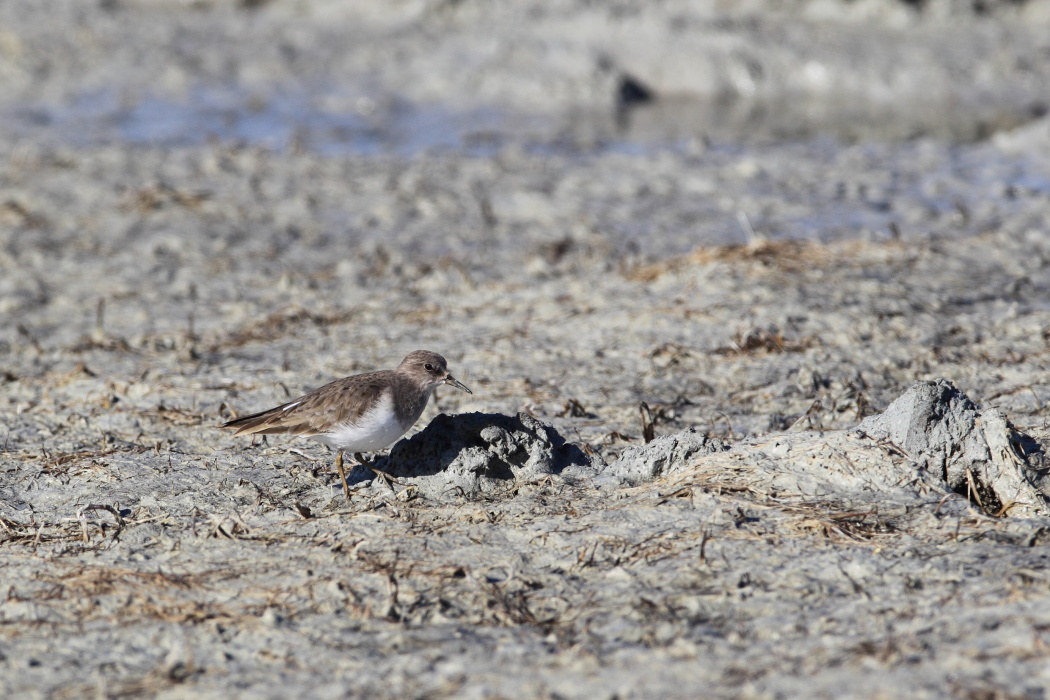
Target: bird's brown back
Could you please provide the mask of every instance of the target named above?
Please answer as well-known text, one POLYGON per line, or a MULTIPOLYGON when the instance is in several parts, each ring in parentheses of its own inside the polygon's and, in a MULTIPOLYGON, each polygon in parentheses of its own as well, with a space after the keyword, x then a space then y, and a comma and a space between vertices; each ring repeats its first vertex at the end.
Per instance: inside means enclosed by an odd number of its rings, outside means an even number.
POLYGON ((353 424, 379 400, 383 391, 395 377, 392 370, 380 370, 333 381, 295 400, 268 410, 228 421, 221 427, 237 429, 234 435, 259 434, 288 434, 308 436, 324 433, 338 425, 353 424))

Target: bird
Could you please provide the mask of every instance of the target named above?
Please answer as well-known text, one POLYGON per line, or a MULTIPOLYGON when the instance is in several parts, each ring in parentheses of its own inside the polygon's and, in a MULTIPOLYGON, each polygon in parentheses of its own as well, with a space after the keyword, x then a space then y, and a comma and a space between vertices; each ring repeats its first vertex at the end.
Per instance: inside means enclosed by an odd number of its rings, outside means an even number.
POLYGON ((379 450, 391 445, 407 432, 420 417, 436 388, 442 385, 448 385, 472 394, 469 388, 450 374, 444 357, 432 351, 418 350, 408 353, 396 369, 374 371, 347 377, 334 381, 280 406, 225 422, 221 427, 235 429, 234 436, 260 434, 286 434, 314 439, 336 450, 336 466, 346 499, 351 497, 343 466, 343 452, 350 452, 359 463, 365 463, 361 453, 379 450))

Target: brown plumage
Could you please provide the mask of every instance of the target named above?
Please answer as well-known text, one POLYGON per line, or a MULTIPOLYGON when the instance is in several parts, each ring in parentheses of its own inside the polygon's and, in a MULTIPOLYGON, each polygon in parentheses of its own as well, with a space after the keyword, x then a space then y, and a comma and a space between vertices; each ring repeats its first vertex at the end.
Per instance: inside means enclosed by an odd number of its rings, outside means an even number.
POLYGON ((446 384, 473 393, 448 372, 446 360, 435 352, 415 351, 405 357, 396 369, 376 371, 344 378, 325 385, 295 400, 268 410, 229 421, 221 427, 237 429, 234 435, 263 434, 288 434, 316 439, 337 450, 336 464, 347 498, 349 493, 342 464, 343 451, 350 451, 361 461, 360 453, 382 449, 400 438, 420 417, 437 385, 446 384))
POLYGON ((257 413, 232 420, 224 424, 223 428, 236 428, 234 435, 267 434, 287 434, 310 437, 326 432, 334 425, 351 422, 379 399, 386 385, 393 380, 394 372, 390 370, 381 370, 334 381, 288 403, 257 413))

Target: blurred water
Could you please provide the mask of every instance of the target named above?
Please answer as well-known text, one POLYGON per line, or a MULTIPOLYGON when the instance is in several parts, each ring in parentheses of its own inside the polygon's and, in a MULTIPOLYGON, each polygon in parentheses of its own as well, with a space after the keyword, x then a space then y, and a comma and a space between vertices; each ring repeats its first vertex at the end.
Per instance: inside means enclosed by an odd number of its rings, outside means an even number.
POLYGON ((128 94, 114 88, 82 93, 65 104, 27 105, 0 116, 0 130, 17 137, 82 146, 116 142, 171 147, 196 145, 210 139, 225 143, 262 147, 277 151, 300 149, 330 155, 410 155, 448 148, 467 155, 489 155, 512 143, 530 150, 567 153, 611 150, 627 154, 640 154, 663 148, 684 148, 696 143, 756 145, 804 141, 825 136, 841 143, 868 141, 907 141, 923 135, 950 143, 969 143, 1040 117, 1038 110, 1009 102, 947 112, 927 105, 895 105, 893 112, 845 101, 782 100, 775 105, 749 100, 671 98, 614 105, 612 99, 607 112, 556 116, 512 112, 495 108, 452 109, 446 106, 413 104, 392 95, 376 96, 325 85, 269 88, 264 94, 232 84, 197 86, 177 100, 149 94, 128 94))
MULTIPOLYGON (((548 116, 511 114, 494 108, 454 111, 441 106, 411 104, 395 97, 378 98, 315 88, 252 94, 236 87, 196 88, 177 101, 150 95, 127 96, 114 89, 83 94, 65 105, 30 105, 0 117, 0 135, 75 146, 116 143, 178 148, 209 142, 265 148, 277 152, 302 151, 338 156, 414 155, 445 150, 468 156, 491 156, 512 144, 529 152, 575 157, 607 152, 642 158, 660 150, 707 154, 706 167, 719 168, 744 154, 782 164, 743 183, 736 195, 755 203, 749 211, 727 212, 712 206, 708 198, 671 205, 701 223, 652 234, 654 216, 609 226, 625 243, 647 254, 663 255, 683 252, 699 244, 738 242, 745 238, 738 214, 744 214, 757 235, 773 238, 844 239, 860 235, 924 237, 927 225, 944 230, 944 221, 954 218, 950 229, 958 235, 976 234, 1008 223, 1021 229, 1028 209, 1050 195, 1050 170, 1043 159, 1011 156, 986 143, 968 142, 973 129, 945 127, 947 136, 922 155, 922 143, 897 137, 915 131, 915 121, 904 114, 895 126, 884 123, 866 141, 834 128, 833 110, 825 110, 826 119, 806 124, 797 111, 751 110, 735 105, 642 106, 560 121, 548 116), (790 164, 796 159, 840 182, 862 180, 854 173, 879 172, 893 179, 861 193, 835 193, 833 183, 814 181, 802 186, 792 180, 790 164), (764 218, 757 210, 763 201, 777 201, 779 214, 764 218), (856 169, 839 161, 847 146, 861 159, 856 169), (926 157, 931 162, 915 168, 915 159, 926 157), (723 164, 718 152, 731 154, 723 164), (962 140, 953 146, 952 132, 962 140)), ((846 120, 855 131, 858 122, 846 120)))
POLYGON ((527 139, 531 130, 539 134, 550 125, 535 117, 505 114, 495 109, 477 109, 455 113, 439 106, 421 106, 390 98, 378 103, 369 98, 341 96, 337 99, 309 92, 275 92, 260 96, 235 89, 199 88, 178 101, 149 95, 129 100, 114 89, 85 94, 64 105, 34 106, 17 110, 5 118, 7 129, 24 138, 82 146, 117 142, 166 147, 192 146, 211 140, 232 144, 263 147, 278 152, 300 149, 330 155, 414 154, 446 148, 481 156, 496 151, 510 140, 527 139))
POLYGON ((1011 101, 948 112, 925 105, 895 105, 893 112, 847 101, 782 100, 775 105, 753 100, 711 100, 676 98, 613 104, 604 112, 561 116, 516 113, 495 108, 452 109, 446 106, 413 104, 392 95, 376 96, 321 84, 271 88, 263 94, 233 84, 197 86, 177 100, 149 94, 127 94, 115 88, 83 93, 65 104, 27 105, 0 116, 2 131, 37 140, 84 145, 118 142, 172 147, 196 145, 208 139, 281 151, 299 149, 330 155, 412 154, 450 148, 468 155, 488 155, 513 142, 529 149, 563 152, 605 150, 639 154, 658 148, 689 146, 691 142, 755 145, 803 141, 826 136, 843 143, 866 141, 906 141, 923 135, 951 143, 969 143, 1040 117, 1039 111, 1011 101))

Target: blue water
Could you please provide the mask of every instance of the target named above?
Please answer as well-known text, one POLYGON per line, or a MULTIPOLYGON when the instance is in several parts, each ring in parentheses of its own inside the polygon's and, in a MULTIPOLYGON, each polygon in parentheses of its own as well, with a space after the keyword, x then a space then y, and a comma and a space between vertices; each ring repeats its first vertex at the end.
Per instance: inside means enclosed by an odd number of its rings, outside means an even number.
MULTIPOLYGON (((585 157, 602 152, 642 158, 662 149, 688 151, 697 144, 676 134, 619 132, 610 116, 605 125, 559 123, 550 117, 511 114, 494 108, 454 111, 444 106, 412 104, 402 99, 333 94, 320 89, 275 90, 260 96, 235 86, 194 88, 181 99, 167 99, 152 95, 129 97, 114 89, 85 93, 61 105, 29 105, 0 116, 4 134, 48 144, 83 146, 113 143, 179 148, 215 141, 227 145, 258 147, 277 152, 303 151, 334 156, 412 156, 446 150, 469 156, 490 156, 512 144, 532 153, 585 157)), ((749 197, 775 199, 790 206, 769 221, 754 211, 746 212, 759 235, 775 238, 850 239, 864 232, 887 237, 896 230, 906 237, 923 236, 937 218, 958 213, 958 234, 975 233, 1004 225, 1022 228, 1034 201, 1050 197, 1050 173, 1040 160, 1007 155, 989 144, 930 145, 924 157, 922 143, 893 145, 875 141, 851 147, 863 159, 862 168, 897 173, 874 197, 837 196, 827 182, 799 188, 787 176, 771 178, 760 172, 745 185, 749 197), (903 220, 895 203, 919 201, 925 206, 926 218, 903 220), (927 166, 894 170, 892 162, 901 157, 929 158, 927 166)), ((844 148, 833 136, 812 137, 808 140, 773 146, 779 152, 797 150, 800 160, 824 162, 846 180, 850 171, 835 165, 844 148)), ((732 242, 744 239, 738 219, 701 198, 690 211, 695 221, 723 221, 718 233, 707 231, 713 242, 732 242)), ((729 141, 725 145, 700 147, 705 167, 718 168, 736 160, 739 154, 764 147, 729 141)), ((654 252, 650 221, 641 220, 622 225, 621 237, 654 252)), ((659 253, 683 252, 698 242, 678 237, 659 253)), ((678 126, 697 123, 684 118, 678 126)))
POLYGON ((511 141, 540 142, 553 127, 539 118, 507 114, 495 109, 474 109, 457 113, 434 105, 415 105, 389 98, 380 105, 365 97, 349 101, 353 106, 342 111, 324 107, 321 95, 305 92, 274 92, 260 98, 238 89, 198 88, 179 101, 149 95, 133 100, 123 99, 116 89, 85 93, 63 105, 34 105, 3 117, 17 134, 39 140, 82 146, 115 142, 167 147, 194 146, 210 140, 233 144, 257 146, 280 152, 299 149, 330 155, 414 154, 445 149, 481 155, 494 153, 511 141))

